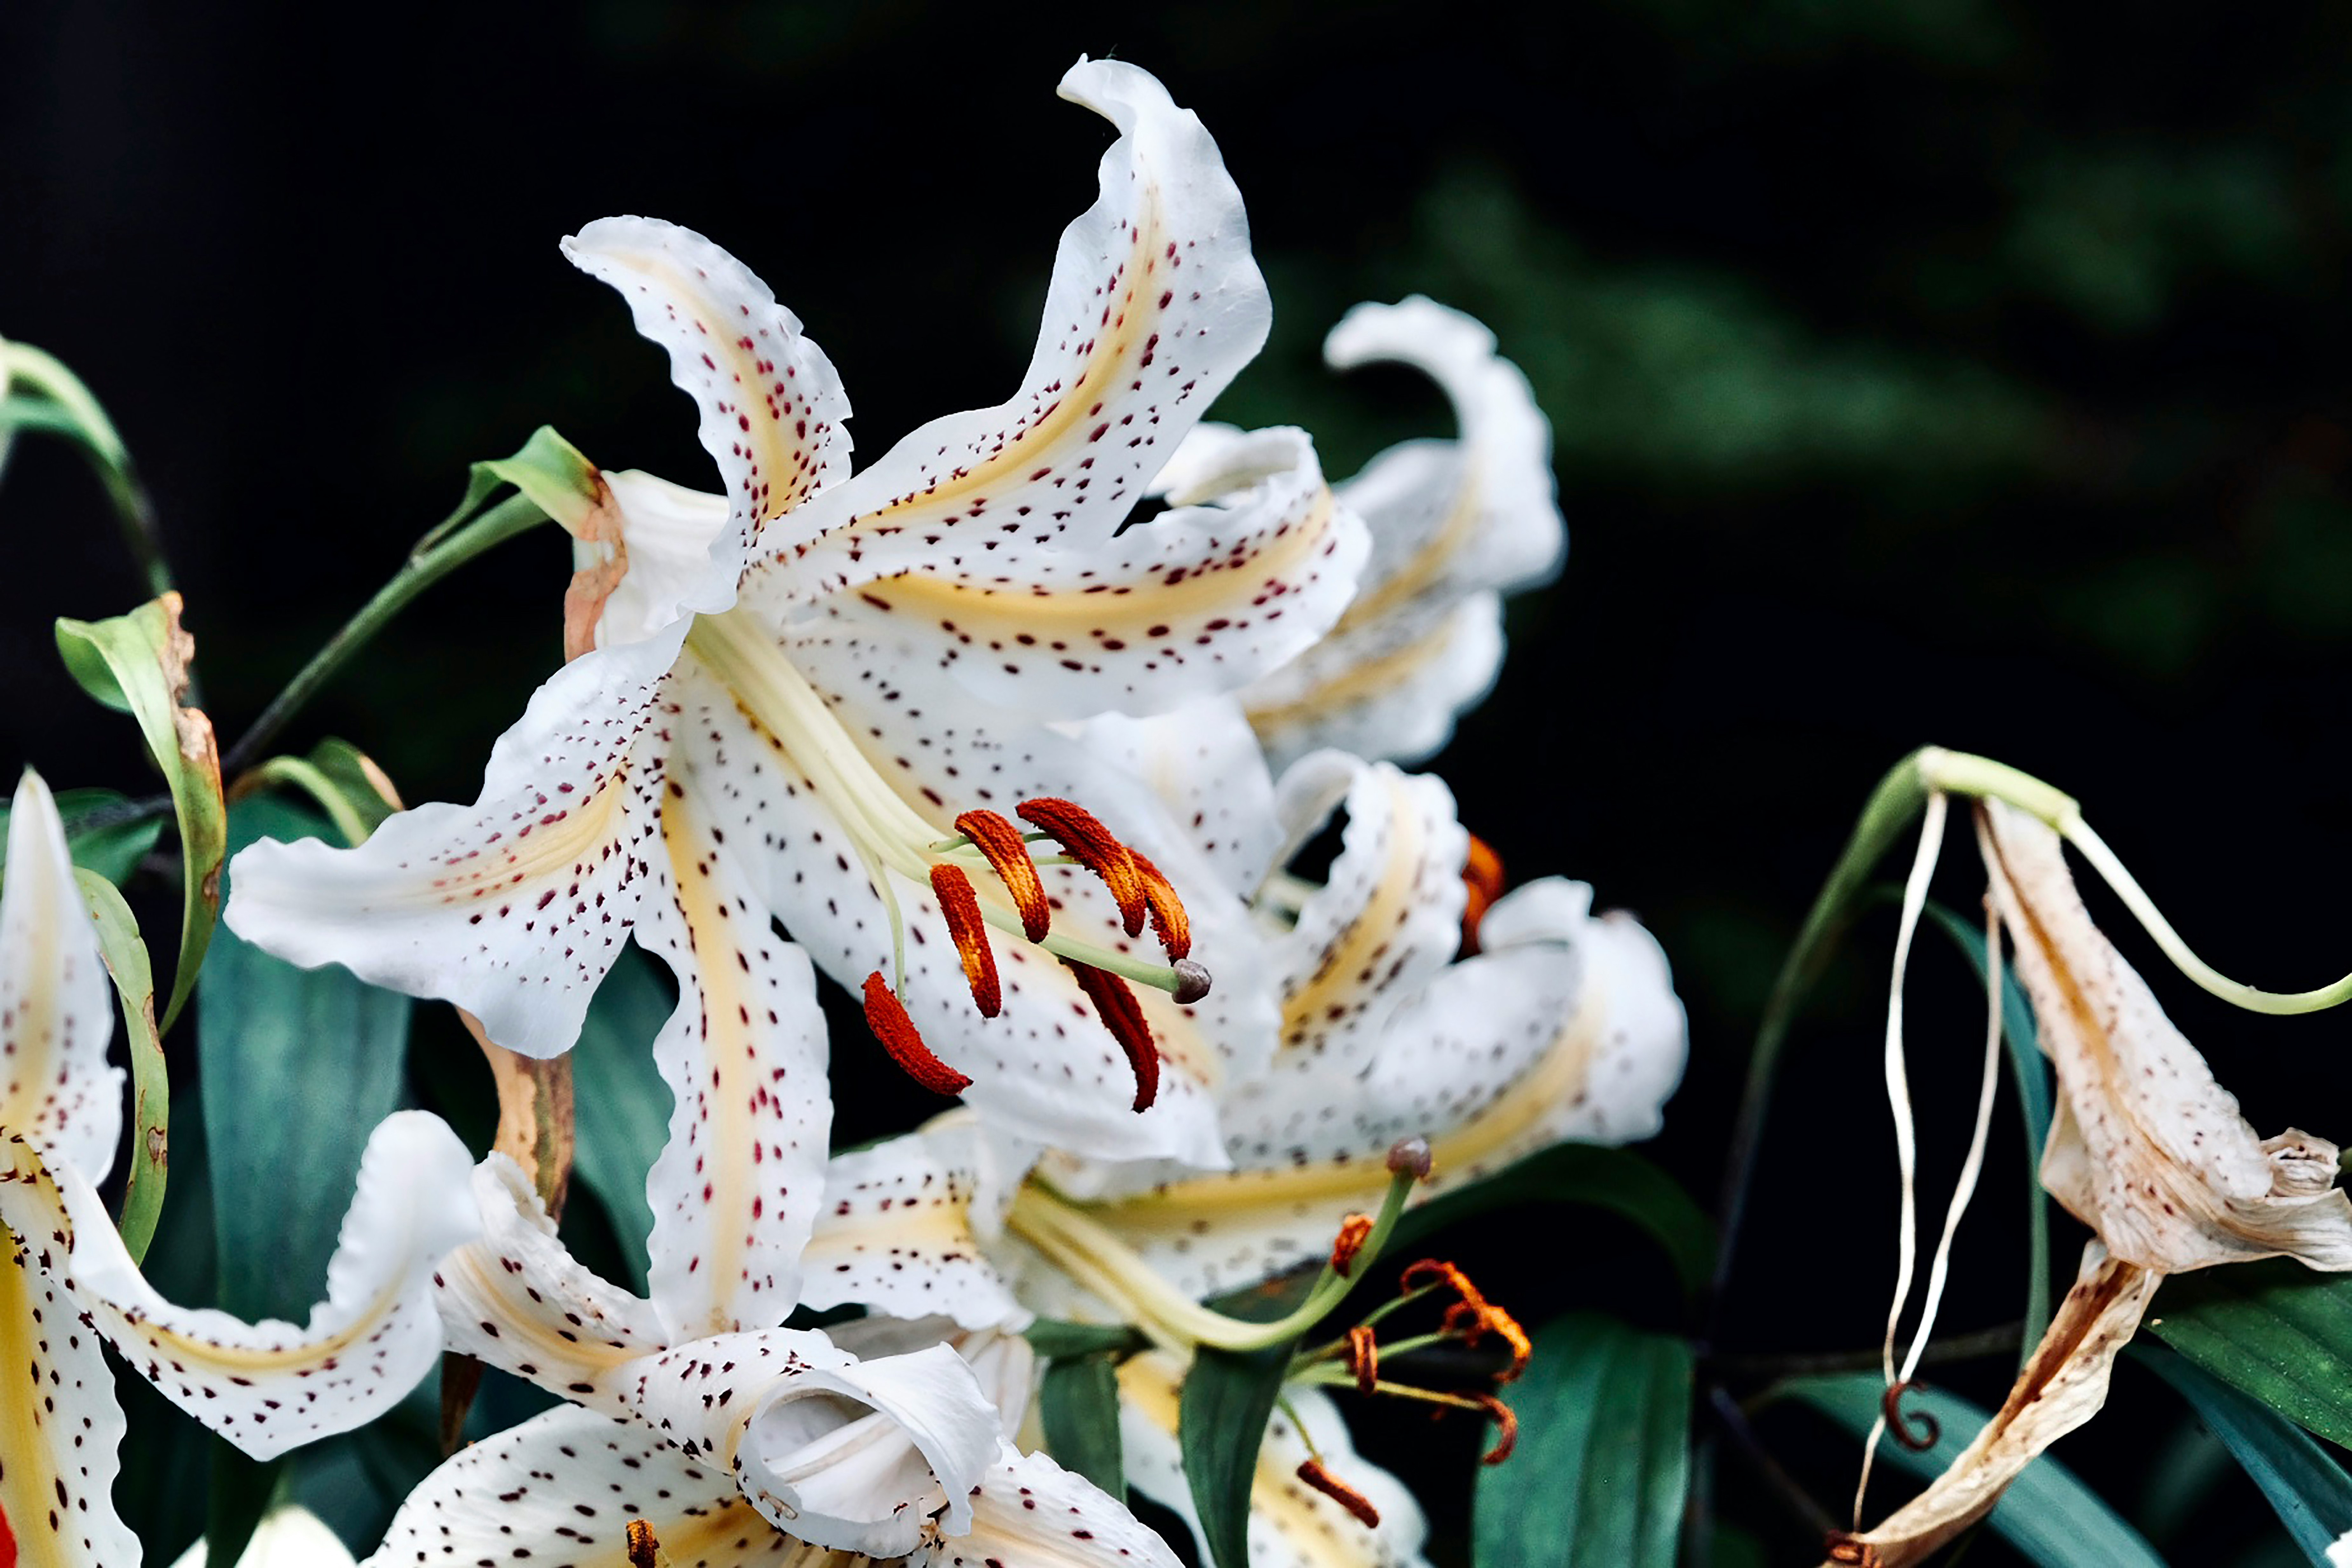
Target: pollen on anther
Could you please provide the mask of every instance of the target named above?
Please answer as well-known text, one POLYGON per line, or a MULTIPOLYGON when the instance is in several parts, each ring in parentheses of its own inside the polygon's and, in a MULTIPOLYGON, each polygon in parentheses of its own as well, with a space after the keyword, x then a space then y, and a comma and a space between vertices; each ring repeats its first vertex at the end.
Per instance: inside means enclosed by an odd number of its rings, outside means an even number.
POLYGON ((1018 804, 1015 814, 1056 839, 1072 858, 1101 879, 1118 906, 1124 931, 1129 937, 1141 934, 1150 910, 1143 879, 1131 851, 1097 819, 1077 804, 1055 797, 1038 797, 1018 804))
POLYGON ((1189 919, 1174 887, 1149 858, 1131 848, 1129 854, 1141 879, 1150 923, 1164 952, 1171 962, 1183 960, 1189 955, 1192 944, 1189 919))
POLYGON ((1032 942, 1042 942, 1050 930, 1051 910, 1045 889, 1020 831, 1006 818, 996 812, 975 809, 957 816, 954 826, 977 846, 1009 893, 1023 921, 1024 935, 1032 942))
POLYGON ((1150 1027, 1131 990, 1122 978, 1094 967, 1064 961, 1093 1005, 1098 1016, 1127 1055, 1138 1085, 1131 1108, 1139 1113, 1148 1109, 1156 1100, 1160 1060, 1150 1027))
POLYGON ((963 970, 977 1008, 983 1017, 995 1017, 1001 1010, 1002 997, 995 963, 975 890, 961 869, 947 862, 937 862, 931 868, 930 879, 940 910, 958 949, 963 970))
POLYGON ((938 1058, 923 1041, 900 1000, 878 971, 869 974, 864 985, 865 1012, 869 1027, 896 1063, 921 1087, 947 1097, 958 1096, 972 1081, 938 1058))
POLYGON ((1318 1460, 1310 1458, 1300 1463, 1296 1472, 1299 1479, 1313 1489, 1338 1502, 1368 1529, 1378 1529, 1381 1517, 1376 1508, 1364 1495, 1339 1480, 1318 1460))

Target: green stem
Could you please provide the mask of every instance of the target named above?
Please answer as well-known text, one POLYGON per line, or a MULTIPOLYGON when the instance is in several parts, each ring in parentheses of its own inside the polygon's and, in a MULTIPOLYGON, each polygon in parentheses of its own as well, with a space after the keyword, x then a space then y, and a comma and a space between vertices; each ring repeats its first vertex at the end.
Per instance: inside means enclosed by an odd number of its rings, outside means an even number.
POLYGON ((454 531, 419 546, 387 584, 330 640, 277 696, 224 758, 223 773, 232 777, 250 765, 298 711, 364 646, 424 590, 478 554, 546 521, 546 514, 537 503, 520 494, 509 497, 454 531))

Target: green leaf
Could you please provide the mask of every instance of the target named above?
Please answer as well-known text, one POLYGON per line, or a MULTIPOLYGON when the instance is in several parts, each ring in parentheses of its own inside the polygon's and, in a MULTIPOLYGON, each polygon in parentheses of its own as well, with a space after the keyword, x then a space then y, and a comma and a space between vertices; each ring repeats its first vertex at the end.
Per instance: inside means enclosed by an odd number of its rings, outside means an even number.
POLYGON ((1533 1153, 1494 1174, 1405 1212, 1383 1250, 1392 1255, 1475 1215, 1499 1207, 1529 1203, 1582 1204, 1605 1209, 1639 1226, 1661 1244, 1686 1292, 1694 1300, 1704 1289, 1713 1266, 1716 1232, 1711 1221, 1672 1178, 1642 1155, 1626 1149, 1564 1142, 1533 1153))
POLYGON ((1575 1313, 1545 1324, 1534 1336, 1535 1356, 1511 1394, 1522 1433, 1516 1450, 1502 1465, 1481 1468, 1476 1482, 1473 1526, 1474 1563, 1486 1568, 1673 1568, 1688 1481, 1694 1362, 1688 1344, 1680 1338, 1640 1331, 1598 1314, 1575 1313))
POLYGON ((672 1095, 653 1061, 652 1043, 676 1005, 657 964, 634 949, 622 954, 592 1002, 582 1037, 572 1051, 575 1115, 574 1174, 604 1206, 642 1290, 649 1264, 648 1243, 653 1216, 646 1194, 651 1164, 667 1140, 672 1095))
POLYGON ((2191 1272, 2167 1279, 2157 1298, 2147 1322, 2151 1331, 2198 1367, 2330 1441, 2352 1447, 2352 1279, 2315 1273, 2291 1259, 2281 1258, 2191 1272))
POLYGON ((329 816, 339 835, 350 845, 361 844, 389 816, 402 808, 391 781, 371 759, 347 742, 331 738, 320 742, 306 759, 279 755, 256 766, 250 775, 255 783, 299 788, 329 816))
MULTIPOLYGON (((2049 1199, 2040 1181, 2039 1166, 2053 1110, 2049 1065, 2041 1053, 2031 1005, 2007 967, 2002 973, 2002 1032, 2024 1121, 2024 1144, 2028 1164, 2025 1187, 2029 1212, 2028 1296, 2020 1362, 2030 1360, 2048 1327, 2051 1307, 2048 1225, 2049 1199)), ((1987 952, 1983 931, 1948 908, 1930 900, 1925 912, 1960 948, 1980 977, 1986 973, 1987 952)))
POLYGON ((133 1262, 142 1261, 153 1237, 163 1205, 168 1171, 169 1079, 156 1020, 151 962, 134 917, 116 886, 95 872, 78 867, 75 875, 97 931, 102 958, 116 988, 126 1025, 134 1086, 133 1135, 126 1189, 118 1227, 133 1262))
MULTIPOLYGON (((267 1317, 301 1321, 320 1297, 343 1214, 352 1201, 366 1133, 401 1105, 411 1005, 409 998, 369 985, 338 965, 303 971, 222 931, 197 996, 199 1080, 215 1223, 220 1306, 248 1321, 267 1317)), ((258 1465, 216 1445, 208 1535, 215 1561, 235 1562, 236 1542, 252 1529, 280 1481, 284 1461, 258 1465)), ((237 849, 265 837, 289 840, 322 835, 328 825, 317 816, 267 795, 239 801, 228 821, 230 845, 237 849)))
POLYGON ((1081 1476, 1116 1500, 1126 1500, 1116 1365, 1112 1355, 1100 1353, 1052 1361, 1041 1382, 1038 1407, 1048 1453, 1064 1468, 1081 1476))
POLYGON ((1052 1361, 1077 1358, 1100 1352, 1127 1353, 1144 1348, 1146 1342, 1140 1332, 1129 1326, 1083 1324, 1040 1317, 1023 1332, 1038 1358, 1052 1361))
POLYGON ((179 626, 180 595, 168 593, 126 615, 93 624, 60 618, 56 626, 57 643, 69 670, 94 699, 134 716, 172 794, 182 846, 184 879, 183 930, 170 1000, 163 1013, 162 1028, 169 1029, 193 989, 212 936, 219 901, 226 821, 217 748, 209 719, 197 709, 182 706, 194 645, 179 626))
POLYGON ((2271 1410, 2162 1348, 2135 1343, 2126 1352, 2158 1373, 2179 1392, 2263 1491, 2293 1538, 2318 1568, 2327 1568, 2327 1549, 2352 1530, 2352 1478, 2305 1434, 2271 1410))
MULTIPOLYGON (((1990 1514, 1988 1523, 2024 1557, 2043 1568, 2164 1568, 2163 1562, 2137 1532, 2064 1467, 2045 1454, 2026 1466, 1990 1514)), ((1906 1395, 1905 1408, 1931 1415, 1939 1428, 1937 1443, 1917 1453, 1894 1443, 1882 1443, 1880 1458, 1891 1466, 1927 1480, 1943 1473, 1989 1419, 1980 1407, 1940 1390, 1920 1388, 1906 1395)), ((1857 1437, 1867 1434, 1881 1412, 1884 1385, 1877 1373, 1794 1379, 1782 1385, 1785 1393, 1816 1407, 1857 1437)))
MULTIPOLYGON (((66 831, 71 862, 78 868, 91 871, 118 886, 126 881, 160 837, 163 826, 160 818, 131 819, 132 805, 127 797, 112 790, 85 788, 58 791, 54 797, 66 831)), ((10 807, 0 800, 0 839, 5 839, 10 807)))
POLYGON ((1293 1350, 1286 1343, 1265 1351, 1241 1353, 1202 1347, 1197 1353, 1181 1386, 1179 1412, 1179 1438, 1181 1462, 1213 1568, 1249 1568, 1247 1526, 1258 1452, 1293 1350))

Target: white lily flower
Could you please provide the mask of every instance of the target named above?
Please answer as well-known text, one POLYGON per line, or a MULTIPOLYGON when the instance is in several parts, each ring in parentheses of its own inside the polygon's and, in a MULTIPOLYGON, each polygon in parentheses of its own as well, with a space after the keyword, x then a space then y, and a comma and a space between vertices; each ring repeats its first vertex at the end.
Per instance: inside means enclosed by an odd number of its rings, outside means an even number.
POLYGON ((140 1545, 115 1511, 110 1495, 124 1423, 100 1343, 192 1416, 257 1458, 367 1423, 396 1403, 436 1363, 443 1336, 429 1297, 434 1263, 479 1231, 467 1187, 471 1157, 438 1118, 415 1111, 388 1117, 372 1134, 328 1275, 328 1295, 301 1326, 269 1320, 250 1325, 215 1310, 184 1309, 162 1299, 137 1271, 95 1189, 111 1165, 121 1128, 121 1072, 105 1065, 114 1016, 96 933, 77 888, 58 814, 47 786, 28 772, 13 799, 0 914, 0 1235, 13 1265, 0 1270, 0 1350, 12 1372, 0 1393, 0 1507, 26 1560, 65 1568, 126 1568, 140 1562, 140 1545))
MULTIPOLYGON (((1120 531, 1185 429, 1263 341, 1268 310, 1238 196, 1206 132, 1145 72, 1114 61, 1080 61, 1061 89, 1117 124, 1097 204, 1064 234, 1036 352, 1020 394, 998 408, 937 420, 847 479, 846 405, 830 364, 756 277, 699 235, 638 218, 600 221, 566 244, 573 261, 619 288, 698 406, 724 498, 616 474, 579 595, 597 646, 551 679, 495 749, 476 805, 428 805, 391 819, 358 849, 260 844, 240 858, 227 919, 244 937, 303 964, 339 961, 382 985, 458 1002, 503 1046, 537 1057, 566 1050, 624 938, 656 924, 673 950, 728 955, 776 916, 835 978, 865 989, 877 1032, 919 1077, 1037 1142, 1099 1155, 1218 1160, 1214 1088, 1259 1068, 1273 1031, 1247 934, 1204 909, 1197 935, 1226 980, 1211 996, 1163 921, 1158 954, 1139 941, 1150 904, 1214 882, 1152 797, 1055 725, 1107 710, 1157 711, 1247 682, 1308 647, 1341 613, 1368 547, 1361 523, 1332 498, 1297 431, 1259 431, 1194 479, 1190 503, 1120 531), (1036 870, 1007 814, 1017 809, 1109 883, 1058 861, 1036 870), (615 588, 594 552, 609 545, 631 563, 615 588)), ((761 1014, 718 1000, 691 1018, 714 1062, 741 1058, 761 1014)), ((820 1097, 814 1068, 785 1097, 820 1097)))
MULTIPOLYGON (((238 1568, 355 1568, 355 1561, 337 1535, 315 1514, 297 1504, 271 1509, 256 1530, 247 1549, 237 1561, 238 1568)), ((206 1543, 200 1539, 173 1562, 173 1568, 205 1568, 209 1559, 206 1543)))
POLYGON ((1503 658, 1502 595, 1546 583, 1557 573, 1567 545, 1550 460, 1550 431, 1523 373, 1497 354, 1493 332, 1463 313, 1415 296, 1395 305, 1360 304, 1326 339, 1326 358, 1337 369, 1390 361, 1423 370, 1449 397, 1459 427, 1456 438, 1407 441, 1381 453, 1336 493, 1369 524, 1373 547, 1356 597, 1330 634, 1297 659, 1252 684, 1242 699, 1277 769, 1321 746, 1371 758, 1412 763, 1438 752, 1451 736, 1456 717, 1491 689, 1503 658))

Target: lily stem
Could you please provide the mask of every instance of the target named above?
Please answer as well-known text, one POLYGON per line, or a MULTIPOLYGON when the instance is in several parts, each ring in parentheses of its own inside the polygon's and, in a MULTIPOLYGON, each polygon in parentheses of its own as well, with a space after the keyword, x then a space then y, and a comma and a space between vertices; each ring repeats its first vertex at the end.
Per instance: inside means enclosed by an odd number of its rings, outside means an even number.
POLYGON ((475 556, 546 521, 546 514, 537 503, 520 494, 508 498, 443 537, 430 536, 412 552, 399 571, 310 660, 275 698, 222 760, 224 774, 233 776, 252 764, 288 723, 348 661, 422 592, 475 556))

